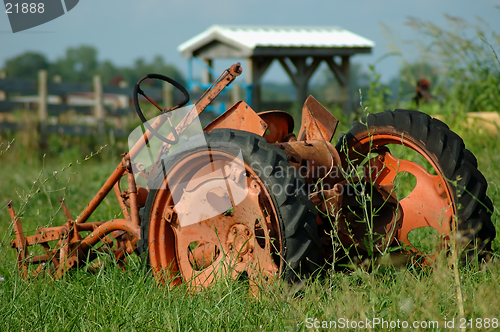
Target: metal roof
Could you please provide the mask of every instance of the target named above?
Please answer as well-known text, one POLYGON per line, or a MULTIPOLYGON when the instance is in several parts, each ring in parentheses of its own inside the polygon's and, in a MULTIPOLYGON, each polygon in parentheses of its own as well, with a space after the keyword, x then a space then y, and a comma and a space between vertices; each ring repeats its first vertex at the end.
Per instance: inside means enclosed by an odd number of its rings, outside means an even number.
POLYGON ((374 42, 368 39, 346 30, 338 27, 235 27, 214 25, 206 30, 183 43, 177 48, 183 55, 188 56, 194 51, 214 41, 218 41, 251 51, 257 48, 277 47, 284 48, 371 48, 375 46, 374 42))

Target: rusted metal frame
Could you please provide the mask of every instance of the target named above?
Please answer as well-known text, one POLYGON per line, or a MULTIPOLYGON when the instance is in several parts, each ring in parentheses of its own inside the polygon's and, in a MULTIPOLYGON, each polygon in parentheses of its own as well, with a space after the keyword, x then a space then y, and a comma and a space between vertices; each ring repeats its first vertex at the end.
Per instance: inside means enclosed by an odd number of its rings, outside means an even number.
MULTIPOLYGON (((277 142, 282 142, 294 135, 293 133, 294 123, 293 117, 289 113, 275 110, 276 111, 267 111, 258 113, 258 116, 267 124, 267 129, 263 136, 267 141, 269 143, 273 144, 277 142)), ((246 124, 246 117, 245 122, 246 124)))
POLYGON ((89 223, 79 224, 76 225, 77 229, 79 232, 84 231, 93 231, 104 223, 105 222, 87 222, 89 223))
POLYGON ((67 235, 62 235, 55 248, 56 256, 59 262, 59 264, 56 270, 59 270, 66 262, 68 258, 68 248, 66 244, 67 235))
POLYGON ((111 247, 113 244, 114 239, 111 234, 112 232, 110 233, 106 233, 100 240, 103 244, 109 247, 111 247))
POLYGON ((58 271, 58 277, 61 277, 63 272, 62 271, 68 264, 72 259, 74 255, 70 255, 70 251, 69 242, 70 238, 67 234, 62 240, 62 245, 59 250, 59 261, 60 263, 56 271, 58 271))
MULTIPOLYGON (((56 257, 56 256, 58 249, 53 250, 52 251, 50 247, 47 243, 43 243, 42 246, 45 250, 46 254, 50 256, 50 259, 53 264, 56 269, 59 263, 59 262, 56 257)), ((56 247, 57 249, 57 246, 56 247)))
POLYGON ((336 183, 344 179, 340 176, 328 176, 331 172, 332 158, 334 164, 340 164, 340 157, 338 153, 331 143, 320 140, 314 140, 310 141, 294 141, 277 143, 273 144, 283 150, 288 156, 290 165, 294 167, 299 171, 302 171, 301 175, 305 177, 307 184, 315 184, 319 179, 323 179, 323 185, 327 185, 331 187, 336 183))
POLYGON ((76 219, 77 224, 85 223, 91 215, 107 195, 114 186, 117 181, 121 178, 126 171, 121 162, 120 164, 111 175, 104 184, 98 192, 76 219))
MULTIPOLYGON (((75 244, 75 242, 67 242, 65 247, 60 250, 61 257, 60 262, 64 260, 64 264, 57 269, 57 276, 60 277, 65 271, 73 266, 73 263, 77 263, 83 258, 82 254, 88 251, 92 245, 95 245, 98 241, 103 240, 105 236, 117 230, 122 230, 130 232, 131 226, 139 227, 140 223, 137 204, 137 191, 129 157, 130 152, 123 157, 121 164, 117 167, 112 175, 87 207, 85 216, 89 216, 95 209, 109 192, 112 186, 115 190, 116 195, 126 219, 120 219, 117 225, 116 220, 99 223, 89 223, 89 225, 83 226, 85 219, 79 219, 80 224, 76 225, 76 232, 85 230, 92 232, 84 239, 77 239, 80 243, 70 252, 69 244, 75 244), (126 209, 127 209, 119 192, 119 181, 126 171, 130 194, 130 215, 126 209), (92 202, 96 203, 95 207, 91 206, 92 202)), ((136 230, 131 233, 134 237, 134 243, 137 243, 141 233, 136 230)), ((130 240, 127 239, 125 246, 133 249, 134 245, 130 244, 130 240)), ((140 145, 135 144, 134 151, 136 153, 140 151, 140 145)), ((145 134, 147 140, 151 135, 148 130, 145 134)))
MULTIPOLYGON (((26 267, 26 272, 22 276, 25 280, 27 277, 27 264, 38 264, 43 263, 51 260, 54 265, 53 269, 57 269, 60 261, 57 257, 61 247, 63 243, 64 238, 59 238, 59 242, 55 246, 56 249, 52 250, 46 242, 53 240, 51 240, 41 243, 36 242, 33 244, 28 244, 28 246, 39 244, 45 249, 46 254, 27 258, 23 259, 26 267)), ((31 276, 35 277, 37 275, 41 272, 45 265, 41 264, 36 270, 31 272, 31 276)), ((15 246, 14 242, 10 244, 13 248, 15 246)), ((28 236, 27 243, 31 242, 30 241, 28 236)), ((35 236, 32 237, 35 238, 35 236)))
POLYGON ((297 140, 322 140, 330 142, 336 130, 339 121, 320 103, 313 97, 309 95, 303 106, 302 117, 302 121, 297 140))
MULTIPOLYGON (((26 237, 26 242, 27 246, 32 246, 38 244, 43 244, 52 241, 60 239, 62 234, 68 231, 67 226, 63 225, 64 226, 58 226, 47 228, 41 228, 37 231, 38 234, 26 237)), ((80 224, 76 224, 76 228, 78 232, 85 231, 92 231, 99 227, 104 222, 89 222, 91 223, 80 224)), ((18 248, 18 240, 14 240, 10 243, 12 248, 18 248)))
MULTIPOLYGON (((50 241, 58 240, 60 238, 60 234, 64 231, 67 231, 65 226, 59 226, 55 227, 47 228, 42 228, 38 230, 38 234, 26 237, 24 237, 24 246, 32 246, 38 244, 46 243, 50 241)), ((17 238, 17 233, 16 235, 16 239, 11 242, 11 248, 23 249, 22 248, 19 243, 20 242, 17 238)))
POLYGON ((127 219, 129 218, 129 212, 127 207, 121 194, 120 181, 119 179, 115 184, 114 187, 115 194, 121 208, 123 216, 127 219))
POLYGON ((58 267, 55 271, 55 274, 57 278, 62 278, 63 275, 70 269, 74 266, 76 266, 78 262, 78 258, 75 256, 71 256, 60 260, 60 263, 58 267))
POLYGON ((214 129, 218 128, 242 130, 254 133, 260 136, 264 135, 268 126, 265 121, 261 118, 260 114, 257 114, 245 101, 239 101, 228 110, 208 124, 204 129, 205 132, 210 132, 214 129))
POLYGON ((12 206, 12 201, 8 201, 8 207, 11 219, 12 220, 16 238, 18 255, 17 256, 18 268, 21 269, 22 277, 26 279, 27 269, 26 261, 27 253, 27 247, 26 238, 22 229, 21 223, 12 206))
MULTIPOLYGON (((34 235, 26 237, 25 238, 24 242, 26 246, 33 246, 38 244, 42 245, 47 243, 51 241, 57 240, 65 236, 68 231, 67 225, 48 228, 42 228, 37 231, 39 234, 34 235)), ((78 232, 85 231, 93 231, 106 222, 90 222, 92 223, 78 224, 75 225, 78 232)), ((19 240, 14 240, 10 243, 12 248, 20 249, 19 244, 19 240)))
POLYGON ((74 224, 74 220, 71 215, 69 211, 69 210, 64 202, 64 199, 61 197, 59 197, 59 200, 64 213, 67 219, 70 224, 74 224))
MULTIPOLYGON (((207 90, 203 96, 199 99, 193 108, 185 117, 179 124, 176 128, 177 133, 180 134, 191 124, 193 120, 197 118, 206 108, 220 93, 224 88, 228 86, 234 81, 236 77, 240 75, 242 70, 239 62, 229 68, 213 86, 211 89, 207 90)), ((170 134, 168 138, 173 138, 173 133, 171 137, 170 134)))
POLYGON ((40 264, 35 271, 33 271, 31 275, 34 277, 35 277, 41 272, 42 272, 45 266, 42 264, 40 264))
POLYGON ((99 253, 103 253, 112 254, 116 260, 123 258, 125 252, 132 253, 133 251, 132 242, 128 236, 128 233, 125 233, 124 240, 117 239, 116 248, 112 247, 113 243, 107 236, 107 235, 100 240, 107 245, 95 250, 95 252, 99 253))
MULTIPOLYGON (((78 243, 74 241, 70 241, 67 225, 51 228, 43 228, 38 230, 39 234, 27 237, 26 240, 26 246, 32 246, 38 244, 42 245, 46 252, 46 254, 23 259, 25 264, 38 264, 50 261, 54 264, 53 270, 59 271, 61 270, 60 265, 61 262, 66 262, 71 259, 75 262, 78 257, 78 254, 81 253, 80 247, 72 248, 67 247, 78 243), (59 239, 58 243, 53 247, 56 249, 51 249, 47 243, 47 242, 59 239), (52 235, 47 238, 47 232, 52 235), (64 246, 66 248, 61 252, 61 251, 64 246)), ((101 222, 87 223, 89 224, 76 225, 75 232, 94 230, 104 223, 101 222)), ((42 270, 44 266, 39 266, 36 270, 31 273, 32 277, 38 275, 42 270)), ((12 247, 17 248, 17 241, 13 240, 11 244, 12 247)), ((63 272, 59 272, 59 276, 61 276, 63 272)), ((26 278, 26 274, 24 274, 22 278, 26 278)))
MULTIPOLYGON (((127 237, 115 257, 119 258, 123 257, 124 251, 132 252, 140 236, 139 231, 138 224, 131 226, 129 220, 114 220, 106 222, 96 222, 85 224, 71 224, 72 219, 67 208, 63 202, 62 203, 64 212, 69 221, 66 225, 49 228, 45 228, 38 230, 39 234, 27 237, 25 237, 18 219, 11 206, 10 208, 16 231, 16 240, 12 241, 11 246, 18 249, 19 254, 18 259, 19 268, 22 269, 24 279, 27 275, 27 264, 38 264, 53 260, 57 276, 61 278, 64 272, 80 261, 83 256, 78 253, 83 253, 105 236, 117 230, 126 231, 135 237, 132 241, 127 237), (41 244, 46 249, 46 254, 33 257, 26 259, 26 247, 41 244), (82 241, 79 235, 79 231, 93 231, 87 238, 82 241), (60 240, 53 250, 45 243, 58 239, 60 240)), ((37 275, 41 270, 41 266, 32 274, 37 275)))
POLYGON ((68 250, 70 249, 66 244, 60 251, 59 265, 55 272, 57 277, 60 278, 68 270, 80 262, 84 260, 84 255, 78 255, 78 253, 87 253, 91 247, 100 241, 110 233, 117 230, 122 230, 127 232, 134 237, 129 246, 134 249, 140 237, 140 227, 132 224, 129 220, 123 219, 116 219, 105 222, 85 238, 81 241, 79 245, 71 251, 68 250))
POLYGON ((130 203, 129 202, 130 210, 130 218, 134 225, 140 226, 140 221, 137 203, 137 189, 133 172, 130 159, 127 159, 127 155, 124 159, 126 161, 128 186, 130 203))
POLYGON ((118 249, 114 250, 114 254, 116 261, 121 260, 124 256, 124 255, 126 251, 129 255, 130 254, 135 250, 135 245, 132 245, 132 240, 130 239, 130 235, 127 233, 123 235, 123 240, 118 240, 117 244, 117 248, 118 249))
POLYGON ((68 233, 68 243, 75 243, 80 241, 81 240, 81 236, 76 226, 76 224, 69 211, 69 210, 64 202, 64 200, 61 196, 59 199, 62 208, 68 221, 68 224, 67 222, 69 232, 68 233))
MULTIPOLYGON (((116 249, 107 247, 105 248, 100 248, 104 250, 99 250, 101 252, 106 252, 113 255, 113 257, 119 266, 123 269, 125 269, 125 258, 124 258, 127 247, 125 243, 121 245, 116 249), (109 250, 105 250, 106 248, 109 250)), ((104 262, 98 262, 93 265, 93 268, 96 268, 100 266, 104 262)), ((130 243, 130 241, 127 242, 130 243)))
POLYGON ((81 250, 85 251, 98 242, 105 236, 110 233, 116 230, 121 230, 125 231, 134 237, 131 243, 137 242, 138 239, 140 239, 140 226, 132 224, 129 220, 123 219, 116 219, 105 222, 85 238, 81 241, 81 250))
POLYGON ((46 262, 52 259, 54 255, 48 254, 45 255, 40 255, 28 258, 27 261, 30 264, 38 264, 46 262))
MULTIPOLYGON (((329 142, 327 142, 313 114, 309 108, 309 103, 311 103, 316 100, 314 99, 309 102, 310 98, 308 98, 304 104, 303 109, 303 113, 306 109, 307 110, 318 133, 319 133, 322 140, 323 141, 326 148, 330 155, 331 159, 331 163, 330 170, 320 181, 321 182, 327 177, 335 166, 334 161, 335 163, 335 158, 333 154, 329 148, 328 147, 329 142)), ((338 120, 334 117, 333 117, 335 124, 333 130, 332 137, 334 133, 338 123, 338 120)), ((320 189, 323 190, 323 188, 320 189)))
POLYGON ((113 249, 114 258, 118 265, 121 267, 124 272, 126 268, 126 265, 125 267, 126 261, 125 252, 129 254, 132 254, 135 250, 136 246, 132 244, 129 233, 125 233, 117 239, 117 244, 116 249, 113 249))
POLYGON ((62 197, 60 197, 59 200, 68 222, 64 225, 66 226, 61 233, 60 239, 62 240, 62 245, 59 250, 59 265, 56 269, 57 276, 60 277, 65 271, 73 266, 77 261, 79 256, 81 256, 81 249, 79 248, 79 244, 82 238, 76 227, 75 222, 70 213, 62 197))
POLYGON ((63 238, 61 236, 58 241, 56 245, 53 247, 56 249, 51 249, 47 243, 43 243, 42 245, 45 249, 47 254, 50 255, 51 255, 51 259, 54 264, 54 268, 57 269, 59 265, 60 262, 58 258, 57 259, 57 255, 61 247, 63 242, 63 238))

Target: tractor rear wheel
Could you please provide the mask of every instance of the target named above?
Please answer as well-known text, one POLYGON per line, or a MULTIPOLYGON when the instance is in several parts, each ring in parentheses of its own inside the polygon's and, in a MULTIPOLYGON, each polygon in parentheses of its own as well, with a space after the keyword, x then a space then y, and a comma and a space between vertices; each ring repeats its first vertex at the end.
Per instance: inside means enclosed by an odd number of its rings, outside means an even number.
POLYGON ((287 155, 261 137, 248 132, 226 129, 219 129, 204 133, 180 144, 178 149, 163 159, 162 169, 149 181, 150 190, 144 210, 141 228, 141 240, 138 246, 141 251, 147 253, 152 270, 159 282, 186 283, 195 287, 206 287, 222 274, 236 279, 244 272, 251 279, 267 279, 280 275, 287 280, 296 280, 309 275, 316 270, 319 242, 315 218, 316 208, 301 190, 304 186, 302 178, 294 172, 287 162, 287 155))
POLYGON ((425 257, 427 262, 433 261, 439 252, 450 248, 452 235, 465 250, 462 256, 463 261, 474 259, 478 253, 481 259, 491 250, 491 243, 496 234, 491 219, 493 204, 486 194, 487 182, 477 167, 477 161, 473 154, 465 148, 463 140, 442 122, 418 111, 404 110, 397 110, 368 115, 365 123, 355 122, 349 132, 340 139, 336 147, 340 153, 344 169, 362 166, 371 180, 380 185, 396 185, 394 190, 398 190, 398 179, 400 187, 406 187, 406 192, 399 193, 398 200, 404 216, 401 227, 396 235, 399 242, 412 247, 412 251, 425 257), (433 249, 426 252, 420 245, 422 239, 427 240, 436 233, 436 244, 433 249), (413 185, 408 184, 413 181, 413 185))

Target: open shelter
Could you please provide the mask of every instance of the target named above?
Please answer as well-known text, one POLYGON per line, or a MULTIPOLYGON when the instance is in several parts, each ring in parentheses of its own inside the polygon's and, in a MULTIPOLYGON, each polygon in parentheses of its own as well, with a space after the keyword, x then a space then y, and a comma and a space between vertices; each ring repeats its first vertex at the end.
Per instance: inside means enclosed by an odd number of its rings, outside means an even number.
POLYGON ((248 59, 244 69, 247 73, 247 80, 251 93, 251 107, 260 112, 259 105, 261 100, 260 91, 261 79, 274 60, 278 61, 290 78, 296 89, 296 101, 302 104, 307 97, 308 82, 323 60, 332 72, 341 86, 344 111, 348 113, 352 111, 353 105, 349 92, 350 76, 350 59, 354 54, 370 53, 375 44, 373 41, 341 28, 337 27, 230 27, 217 25, 211 27, 181 44, 178 48, 184 57, 201 59, 207 67, 203 72, 203 83, 210 83, 213 78, 210 71, 214 59, 230 58, 241 59, 248 59))

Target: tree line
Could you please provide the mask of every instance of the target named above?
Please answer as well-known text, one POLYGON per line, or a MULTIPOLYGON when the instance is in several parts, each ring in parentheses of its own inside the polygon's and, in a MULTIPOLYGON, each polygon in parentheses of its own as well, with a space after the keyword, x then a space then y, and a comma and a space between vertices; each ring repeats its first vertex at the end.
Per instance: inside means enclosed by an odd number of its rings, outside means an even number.
POLYGON ((48 60, 44 54, 30 51, 9 59, 5 63, 3 70, 7 77, 23 79, 37 79, 39 70, 48 70, 51 80, 59 81, 88 83, 91 82, 94 75, 99 75, 105 85, 118 86, 132 86, 147 73, 161 73, 178 81, 184 84, 185 79, 181 72, 173 65, 166 63, 161 55, 157 55, 149 62, 142 58, 136 59, 132 66, 117 66, 109 60, 98 61, 98 51, 94 47, 86 45, 68 48, 63 56, 52 62, 48 60))

